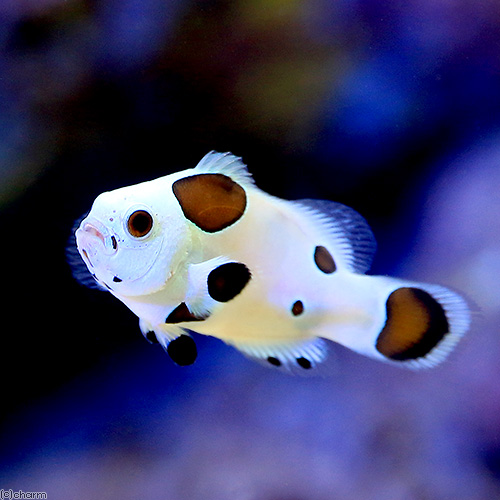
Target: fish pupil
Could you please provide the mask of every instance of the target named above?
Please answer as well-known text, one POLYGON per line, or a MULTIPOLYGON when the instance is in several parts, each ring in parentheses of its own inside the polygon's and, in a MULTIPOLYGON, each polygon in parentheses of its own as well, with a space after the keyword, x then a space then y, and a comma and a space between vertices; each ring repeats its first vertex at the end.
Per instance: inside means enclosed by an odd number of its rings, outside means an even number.
POLYGON ((153 220, 151 215, 147 211, 143 210, 137 210, 131 214, 127 222, 127 229, 131 235, 138 238, 146 236, 151 230, 153 225, 153 220))

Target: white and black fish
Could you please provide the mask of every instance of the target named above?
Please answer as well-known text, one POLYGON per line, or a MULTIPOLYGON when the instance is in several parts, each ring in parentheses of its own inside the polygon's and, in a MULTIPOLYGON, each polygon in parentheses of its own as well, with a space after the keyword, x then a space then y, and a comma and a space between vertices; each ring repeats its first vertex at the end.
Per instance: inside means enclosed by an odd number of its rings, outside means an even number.
POLYGON ((267 194, 255 186, 242 160, 230 154, 211 152, 194 168, 99 195, 76 231, 77 248, 89 272, 99 284, 128 306, 139 318, 141 331, 150 341, 158 341, 179 365, 191 364, 196 358, 196 347, 187 330, 219 338, 250 357, 276 367, 302 371, 313 368, 325 360, 329 341, 337 342, 361 354, 412 368, 429 367, 442 361, 468 329, 470 322, 469 308, 461 296, 441 286, 407 281, 390 277, 364 275, 370 266, 375 249, 375 240, 365 220, 354 210, 335 202, 314 200, 286 201, 267 194))

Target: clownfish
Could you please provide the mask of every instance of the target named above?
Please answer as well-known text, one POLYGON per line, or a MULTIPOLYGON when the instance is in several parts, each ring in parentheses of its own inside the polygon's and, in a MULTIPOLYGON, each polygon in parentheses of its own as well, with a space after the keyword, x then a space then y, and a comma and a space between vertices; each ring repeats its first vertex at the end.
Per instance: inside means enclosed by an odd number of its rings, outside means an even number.
POLYGON ((160 343, 177 365, 189 365, 197 358, 197 349, 189 330, 218 338, 256 361, 288 371, 312 370, 326 360, 330 340, 363 355, 411 368, 432 367, 443 360, 469 328, 471 315, 466 300, 443 286, 408 281, 391 277, 367 275, 376 247, 374 236, 364 218, 351 208, 335 202, 309 199, 287 202, 257 188, 241 159, 229 153, 210 152, 195 167, 150 181, 100 194, 74 233, 79 259, 74 272, 81 277, 81 266, 90 280, 119 299, 138 317, 141 331, 149 341, 160 343))

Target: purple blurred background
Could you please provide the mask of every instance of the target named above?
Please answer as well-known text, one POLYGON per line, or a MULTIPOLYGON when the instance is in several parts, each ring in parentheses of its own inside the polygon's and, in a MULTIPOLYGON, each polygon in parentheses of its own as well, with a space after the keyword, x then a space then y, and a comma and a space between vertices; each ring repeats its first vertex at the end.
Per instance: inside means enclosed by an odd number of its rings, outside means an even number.
POLYGON ((47 492, 49 500, 128 499, 211 500, 442 500, 500 498, 500 87, 500 3, 496 0, 337 0, 174 1, 168 0, 1 0, 0 5, 0 215, 3 286, 2 403, 0 430, 0 489, 47 492), (217 340, 197 336, 199 359, 193 367, 177 368, 159 347, 144 342, 134 315, 109 295, 84 288, 74 281, 65 260, 65 247, 73 224, 100 192, 191 167, 210 149, 242 155, 260 188, 283 198, 326 198, 352 205, 370 221, 380 245, 372 272, 440 283, 463 291, 481 310, 470 333, 444 365, 431 371, 411 372, 381 364, 333 345, 329 378, 289 377, 254 364, 217 340))

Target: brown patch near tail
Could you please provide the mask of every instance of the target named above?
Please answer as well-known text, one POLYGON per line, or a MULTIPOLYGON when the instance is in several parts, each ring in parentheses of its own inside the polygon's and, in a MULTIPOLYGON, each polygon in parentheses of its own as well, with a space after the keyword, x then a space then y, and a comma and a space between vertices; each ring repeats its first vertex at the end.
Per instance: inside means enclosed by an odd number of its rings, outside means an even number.
POLYGON ((376 349, 382 354, 390 359, 402 361, 420 358, 426 356, 445 336, 449 331, 449 326, 444 309, 429 293, 417 288, 407 288, 403 287, 391 292, 386 304, 387 320, 376 342, 376 349))
POLYGON ((246 209, 246 194, 243 188, 228 177, 222 174, 199 174, 177 180, 173 185, 173 191, 186 218, 203 230, 211 233, 219 231, 233 224, 240 219, 246 209))

